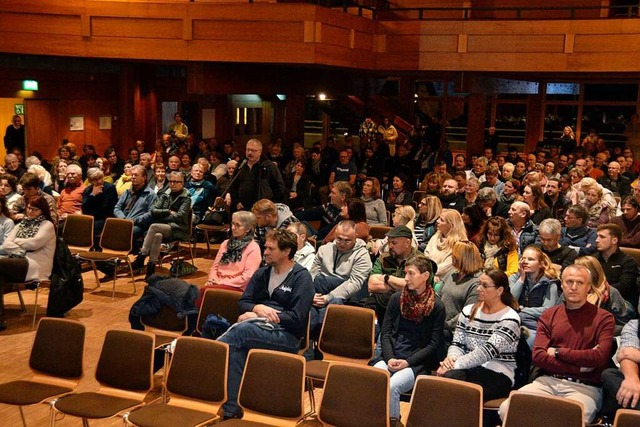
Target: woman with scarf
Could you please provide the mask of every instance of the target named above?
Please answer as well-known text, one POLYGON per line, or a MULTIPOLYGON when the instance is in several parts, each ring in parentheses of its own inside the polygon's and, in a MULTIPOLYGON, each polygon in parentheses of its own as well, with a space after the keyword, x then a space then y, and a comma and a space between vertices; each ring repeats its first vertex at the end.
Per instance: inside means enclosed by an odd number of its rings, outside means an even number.
POLYGON ((381 330, 380 339, 382 348, 381 359, 375 364, 376 368, 388 370, 391 376, 390 383, 390 409, 391 425, 395 426, 400 417, 400 395, 412 389, 416 378, 419 374, 428 373, 437 368, 439 362, 445 354, 444 333, 445 308, 440 298, 436 296, 433 285, 437 265, 422 255, 417 255, 408 259, 405 264, 405 277, 406 285, 403 290, 391 296, 381 330))
POLYGON ((207 281, 201 291, 196 306, 200 306, 206 289, 212 288, 225 289, 243 292, 254 274, 260 266, 262 257, 259 246, 254 240, 254 234, 257 223, 253 213, 245 211, 237 211, 232 215, 231 228, 232 235, 230 239, 226 240, 222 243, 211 268, 207 281))
POLYGON ((9 256, 0 258, 0 331, 6 328, 4 322, 4 292, 7 284, 35 280, 48 280, 51 273, 56 244, 56 238, 55 227, 52 220, 48 203, 43 197, 37 196, 30 200, 26 210, 26 218, 13 228, 3 243, 3 249, 9 256))
POLYGON ((452 343, 448 350, 447 356, 440 364, 437 375, 478 384, 483 388, 483 399, 487 401, 508 396, 514 383, 516 364, 515 356, 520 336, 520 320, 516 311, 517 303, 510 291, 508 279, 504 272, 496 269, 490 269, 481 275, 477 286, 478 298, 476 303, 465 306, 458 319, 452 343))
POLYGON ((484 261, 484 269, 496 268, 506 273, 508 277, 518 271, 518 267, 519 259, 517 251, 517 244, 511 228, 505 219, 501 217, 495 216, 489 218, 482 228, 475 242, 484 261))

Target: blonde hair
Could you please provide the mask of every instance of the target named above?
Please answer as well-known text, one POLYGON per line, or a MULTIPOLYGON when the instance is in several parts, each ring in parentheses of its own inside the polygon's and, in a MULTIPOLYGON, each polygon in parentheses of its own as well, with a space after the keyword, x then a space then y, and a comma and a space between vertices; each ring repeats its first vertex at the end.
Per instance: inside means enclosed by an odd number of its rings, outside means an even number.
MULTIPOLYGON (((461 215, 457 210, 451 209, 442 209, 440 216, 450 227, 450 230, 446 237, 444 237, 445 247, 448 249, 452 249, 455 243, 461 241, 467 241, 468 237, 466 231, 461 215)), ((442 235, 438 230, 432 238, 439 239, 442 235)))
POLYGON ((475 273, 483 268, 483 261, 477 246, 473 243, 467 240, 465 241, 458 241, 453 245, 452 252, 452 266, 462 273, 466 275, 475 273))
POLYGON ((413 207, 407 205, 403 205, 396 208, 394 213, 397 213, 401 217, 403 221, 406 221, 405 224, 394 224, 394 226, 401 225, 406 225, 409 229, 414 230, 415 211, 413 207))
POLYGON ((549 279, 556 280, 560 278, 560 272, 553 264, 548 255, 543 252, 539 246, 531 245, 526 247, 522 253, 529 250, 533 251, 537 254, 537 258, 540 263, 541 267, 540 268, 541 272, 540 277, 544 275, 549 279))
POLYGON ((607 284, 606 276, 600 262, 594 256, 583 256, 578 258, 574 262, 574 264, 586 267, 589 270, 591 279, 591 288, 587 298, 589 302, 599 307, 602 302, 601 299, 606 290, 606 282, 607 284))
POLYGON ((420 216, 423 221, 428 224, 432 223, 437 220, 440 215, 442 210, 442 206, 441 202, 439 198, 435 196, 427 196, 423 198, 427 211, 426 215, 421 214, 420 216))

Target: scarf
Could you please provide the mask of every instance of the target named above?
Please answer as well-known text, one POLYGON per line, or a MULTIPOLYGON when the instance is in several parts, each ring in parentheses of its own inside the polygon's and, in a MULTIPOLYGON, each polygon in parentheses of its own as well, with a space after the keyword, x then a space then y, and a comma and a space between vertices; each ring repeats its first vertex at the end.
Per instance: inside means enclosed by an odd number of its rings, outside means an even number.
POLYGON ((248 233, 241 238, 231 237, 228 242, 227 248, 225 252, 221 257, 220 264, 225 265, 234 262, 238 262, 242 260, 242 253, 244 249, 254 238, 253 233, 248 233))
POLYGON ((425 291, 420 295, 416 295, 414 291, 411 291, 405 286, 401 293, 400 300, 400 304, 401 314, 405 319, 413 321, 417 323, 426 317, 428 317, 432 311, 435 304, 435 292, 432 286, 428 283, 425 291))
POLYGON ((494 268, 494 259, 498 252, 500 251, 501 247, 497 245, 493 245, 488 242, 485 242, 484 249, 485 260, 484 267, 485 269, 494 268))
POLYGON ((16 234, 16 238, 32 238, 38 233, 41 223, 46 220, 44 216, 41 215, 35 218, 24 218, 18 226, 18 230, 16 234))

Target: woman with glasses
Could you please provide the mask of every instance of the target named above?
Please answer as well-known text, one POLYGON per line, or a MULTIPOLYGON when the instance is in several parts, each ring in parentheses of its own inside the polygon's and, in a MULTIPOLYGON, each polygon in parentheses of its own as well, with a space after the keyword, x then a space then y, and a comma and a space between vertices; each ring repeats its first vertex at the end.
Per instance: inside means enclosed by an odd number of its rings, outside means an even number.
POLYGON ((393 427, 400 418, 400 395, 411 390, 418 375, 430 372, 438 367, 438 363, 445 355, 445 344, 443 332, 445 316, 445 307, 441 300, 437 297, 433 288, 433 283, 437 266, 422 255, 416 255, 407 260, 404 267, 406 285, 402 290, 392 295, 389 301, 380 334, 382 353, 374 367, 390 371, 390 416, 393 427))
POLYGON ((0 330, 5 329, 4 318, 4 304, 3 297, 5 286, 9 283, 22 282, 34 280, 48 280, 51 273, 56 244, 56 236, 55 227, 52 220, 48 203, 43 197, 37 196, 29 200, 26 210, 26 218, 13 228, 3 243, 4 251, 10 256, 0 258, 0 330))
POLYGON ((195 305, 200 306, 206 290, 211 288, 224 289, 243 292, 254 274, 258 269, 262 261, 262 257, 259 245, 254 241, 254 235, 257 224, 255 215, 247 211, 237 211, 232 215, 231 226, 231 238, 223 241, 211 267, 207 281, 200 291, 200 296, 195 305))
POLYGON ((147 265, 145 281, 155 273, 155 265, 159 259, 163 239, 172 241, 179 240, 187 241, 190 237, 191 201, 189 193, 184 187, 183 175, 179 172, 172 172, 169 176, 169 183, 170 191, 159 195, 156 199, 150 211, 153 222, 146 233, 142 247, 133 265, 134 270, 142 270, 146 257, 150 257, 147 265))
POLYGON ((520 320, 516 311, 517 303, 510 291, 508 278, 503 272, 496 269, 490 269, 480 276, 477 286, 477 302, 464 307, 457 321, 452 343, 448 350, 447 356, 440 364, 437 375, 478 384, 483 388, 483 397, 485 401, 508 396, 514 383, 516 364, 515 356, 520 336, 520 320))
POLYGON ((511 228, 504 218, 500 217, 490 217, 483 226, 476 241, 477 246, 484 261, 484 269, 496 268, 506 273, 508 277, 518 271, 518 267, 519 259, 517 251, 517 244, 511 228))
POLYGON ((219 195, 213 184, 205 179, 205 168, 201 164, 197 163, 191 167, 190 176, 185 186, 189 193, 191 198, 191 205, 195 218, 194 223, 196 224, 200 222, 207 210, 211 201, 215 200, 215 197, 219 195))
POLYGON ((420 251, 423 251, 431 238, 437 232, 437 221, 442 211, 442 205, 440 199, 435 196, 427 196, 422 199, 418 205, 418 215, 414 225, 414 232, 417 239, 420 251))
POLYGON ((131 173, 133 165, 132 161, 128 161, 124 163, 124 171, 122 175, 116 180, 115 184, 118 197, 122 195, 126 191, 131 188, 132 184, 131 177, 131 173))

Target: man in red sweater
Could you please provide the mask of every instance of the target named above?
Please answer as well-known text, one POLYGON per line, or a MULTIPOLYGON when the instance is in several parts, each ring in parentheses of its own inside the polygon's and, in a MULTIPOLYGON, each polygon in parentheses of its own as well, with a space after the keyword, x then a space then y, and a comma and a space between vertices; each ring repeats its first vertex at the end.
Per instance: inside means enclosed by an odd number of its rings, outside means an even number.
MULTIPOLYGON (((533 350, 533 362, 543 373, 531 383, 521 388, 521 392, 558 396, 581 402, 585 409, 585 422, 590 423, 599 411, 602 399, 601 374, 606 367, 611 350, 615 322, 612 314, 589 303, 587 297, 592 285, 590 272, 585 266, 569 265, 562 274, 562 288, 566 303, 547 309, 539 319, 536 337, 533 350)), ((503 420, 508 408, 509 399, 500 406, 500 415, 503 420)))

